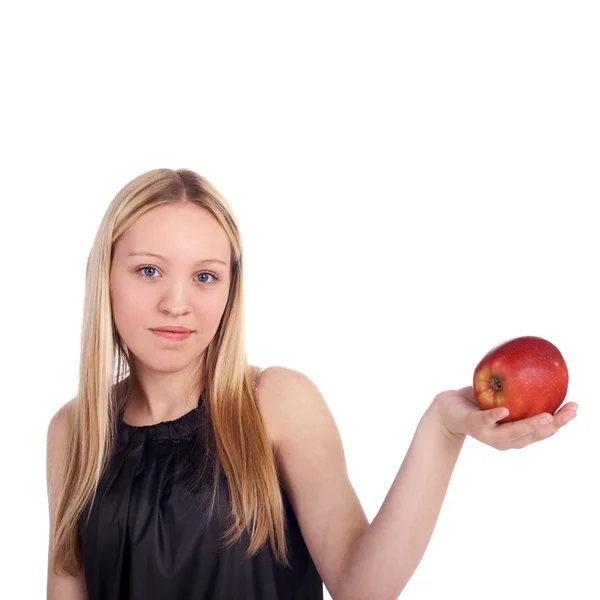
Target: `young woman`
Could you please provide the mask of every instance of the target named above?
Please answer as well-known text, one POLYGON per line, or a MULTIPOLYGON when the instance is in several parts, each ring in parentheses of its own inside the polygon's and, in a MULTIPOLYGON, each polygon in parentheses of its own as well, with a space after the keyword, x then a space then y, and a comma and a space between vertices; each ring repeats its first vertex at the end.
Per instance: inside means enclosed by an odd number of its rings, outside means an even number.
POLYGON ((135 178, 117 194, 102 220, 87 263, 84 319, 78 394, 52 418, 48 431, 47 468, 50 523, 48 598, 52 600, 226 600, 312 600, 323 597, 323 582, 334 600, 390 600, 398 597, 420 562, 432 534, 456 460, 467 434, 497 449, 520 448, 550 436, 576 414, 577 404, 567 402, 547 424, 539 417, 498 425, 503 409, 481 411, 474 403, 472 387, 438 393, 424 414, 400 470, 376 518, 369 523, 349 479, 338 429, 321 393, 308 377, 292 369, 274 366, 262 370, 247 363, 243 329, 243 251, 237 223, 224 197, 205 179, 190 170, 157 169, 135 178))

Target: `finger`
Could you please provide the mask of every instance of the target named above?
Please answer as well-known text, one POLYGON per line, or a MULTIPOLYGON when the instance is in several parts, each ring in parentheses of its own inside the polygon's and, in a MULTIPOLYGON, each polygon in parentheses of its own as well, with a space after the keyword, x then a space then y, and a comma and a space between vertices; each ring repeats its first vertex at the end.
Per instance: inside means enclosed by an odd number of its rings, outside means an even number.
POLYGON ((578 415, 577 414, 578 405, 574 402, 570 402, 562 407, 555 413, 553 421, 561 425, 564 425, 578 415))
POLYGON ((525 447, 548 437, 556 433, 556 429, 547 435, 542 433, 542 430, 539 429, 529 434, 511 441, 507 448, 510 449, 521 449, 525 447))
MULTIPOLYGON (((544 425, 540 422, 542 417, 540 414, 539 416, 505 423, 498 424, 490 433, 500 444, 511 443, 515 440, 534 433, 544 425)), ((545 417, 552 417, 546 413, 545 417)))
POLYGON ((520 449, 537 442, 547 439, 556 433, 560 429, 561 425, 556 425, 553 423, 545 425, 534 431, 528 434, 513 440, 507 445, 507 449, 520 449))
POLYGON ((531 418, 534 419, 539 419, 540 424, 544 426, 550 424, 559 427, 563 426, 577 415, 577 403, 569 403, 558 410, 553 416, 549 413, 543 413, 531 418))
POLYGON ((478 426, 483 427, 493 425, 499 421, 503 419, 509 415, 509 410, 503 407, 498 407, 500 408, 496 408, 480 411, 479 413, 475 413, 477 416, 478 426))
POLYGON ((551 429, 547 429, 547 425, 545 429, 542 427, 534 429, 523 435, 516 437, 511 437, 513 434, 499 436, 496 432, 493 431, 489 433, 487 443, 500 450, 504 451, 512 449, 520 449, 526 446, 551 436, 558 430, 555 428, 551 429))
POLYGON ((543 413, 527 418, 498 425, 497 429, 500 436, 509 441, 515 440, 527 435, 531 434, 542 428, 546 431, 550 431, 563 425, 571 419, 576 412, 566 405, 553 416, 551 413, 543 413))
MULTIPOLYGON (((500 450, 506 450, 516 448, 522 448, 532 443, 546 439, 553 435, 577 415, 575 403, 569 403, 558 411, 554 416, 549 413, 543 413, 529 418, 511 422, 498 424, 492 427, 488 426, 478 435, 474 436, 481 441, 500 450), (544 423, 544 419, 550 420, 544 423)), ((499 409, 492 409, 481 413, 490 413, 488 418, 492 419, 492 413, 501 414, 499 409)), ((482 414, 479 419, 484 418, 482 414)))
MULTIPOLYGON (((562 427, 576 416, 576 411, 569 407, 568 409, 559 411, 549 423, 542 423, 538 422, 534 430, 521 436, 511 439, 509 443, 509 448, 522 448, 532 443, 540 441, 548 438, 555 434, 562 427)), ((538 418, 542 417, 538 414, 538 418)))
POLYGON ((553 420, 553 424, 559 428, 565 425, 570 421, 577 416, 577 411, 571 408, 564 407, 564 409, 562 409, 555 414, 553 420))
POLYGON ((473 434, 478 430, 484 430, 488 429, 500 420, 507 416, 507 409, 503 408, 492 408, 494 409, 480 410, 474 410, 468 415, 467 430, 473 434))
POLYGON ((560 409, 560 411, 565 410, 573 410, 577 411, 578 407, 578 404, 575 402, 568 402, 567 404, 563 405, 560 409))

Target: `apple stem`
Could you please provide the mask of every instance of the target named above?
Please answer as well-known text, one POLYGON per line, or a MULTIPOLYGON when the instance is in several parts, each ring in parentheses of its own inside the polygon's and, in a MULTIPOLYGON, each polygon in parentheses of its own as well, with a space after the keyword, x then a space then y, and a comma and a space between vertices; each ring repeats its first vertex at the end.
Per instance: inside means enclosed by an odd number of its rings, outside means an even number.
POLYGON ((496 377, 492 377, 489 382, 494 391, 500 391, 502 386, 501 385, 501 380, 496 377))

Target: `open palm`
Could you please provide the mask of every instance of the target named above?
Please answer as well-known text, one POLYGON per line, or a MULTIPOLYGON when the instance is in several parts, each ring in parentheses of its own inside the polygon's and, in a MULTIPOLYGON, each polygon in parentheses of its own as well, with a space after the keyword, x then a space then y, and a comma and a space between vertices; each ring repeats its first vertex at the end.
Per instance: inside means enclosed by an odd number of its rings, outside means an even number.
POLYGON ((475 402, 474 391, 472 385, 456 390, 449 390, 439 393, 435 398, 433 403, 443 425, 450 434, 458 436, 468 435, 486 444, 499 450, 518 449, 551 436, 577 415, 578 404, 572 402, 565 404, 553 415, 546 413, 511 422, 497 423, 507 416, 506 409, 496 408, 485 410, 480 409, 475 402))

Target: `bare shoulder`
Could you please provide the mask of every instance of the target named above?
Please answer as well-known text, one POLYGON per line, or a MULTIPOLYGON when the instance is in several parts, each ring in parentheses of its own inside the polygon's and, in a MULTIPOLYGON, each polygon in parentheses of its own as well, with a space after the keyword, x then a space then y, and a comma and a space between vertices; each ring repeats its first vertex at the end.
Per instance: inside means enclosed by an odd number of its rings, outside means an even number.
POLYGON ((74 400, 71 400, 58 409, 58 410, 52 417, 48 426, 47 437, 47 442, 49 447, 61 446, 65 441, 68 436, 71 421, 73 412, 74 400))
POLYGON ((273 445, 277 450, 292 428, 300 426, 305 421, 309 422, 318 413, 332 420, 332 415, 323 397, 315 383, 306 375, 298 370, 281 366, 270 366, 258 372, 257 395, 258 401, 265 425, 273 445))
POLYGON ((259 387, 270 392, 281 391, 285 388, 289 388, 289 386, 296 386, 301 385, 315 386, 308 376, 297 370, 288 367, 280 366, 270 366, 266 368, 261 369, 257 372, 259 387))
POLYGON ((310 554, 331 596, 335 598, 352 596, 352 592, 345 587, 346 558, 355 541, 370 527, 368 519, 350 480, 341 436, 334 417, 318 387, 307 375, 294 369, 275 366, 263 370, 259 389, 263 409, 274 436, 278 474, 291 504, 310 554))
POLYGON ((48 426, 47 439, 47 483, 49 515, 49 536, 47 582, 47 599, 52 600, 88 600, 86 589, 83 568, 80 568, 76 575, 58 574, 53 570, 52 555, 52 548, 54 536, 54 530, 61 482, 64 475, 65 459, 69 449, 70 430, 74 404, 74 400, 70 400, 53 415, 48 426))
POLYGON ((69 436, 74 404, 74 400, 71 400, 64 405, 54 414, 49 423, 47 433, 47 451, 46 455, 47 469, 47 482, 49 495, 53 492, 58 484, 64 463, 64 458, 68 450, 69 436))

